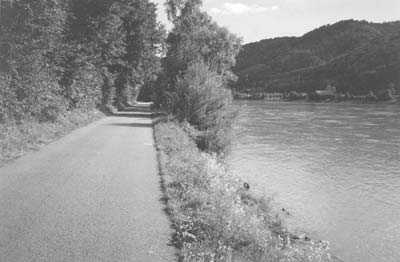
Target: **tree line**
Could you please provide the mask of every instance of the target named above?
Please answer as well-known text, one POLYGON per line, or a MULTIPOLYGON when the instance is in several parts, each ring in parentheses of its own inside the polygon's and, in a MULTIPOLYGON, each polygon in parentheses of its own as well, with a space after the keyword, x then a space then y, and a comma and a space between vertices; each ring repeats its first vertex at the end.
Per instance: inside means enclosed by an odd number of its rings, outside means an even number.
POLYGON ((1 77, 0 86, 0 118, 2 122, 10 120, 19 120, 29 117, 44 121, 52 120, 67 110, 79 109, 85 110, 97 107, 109 108, 114 105, 125 104, 136 95, 144 83, 154 80, 161 69, 160 57, 165 39, 165 29, 157 20, 155 4, 146 0, 2 0, 0 12, 0 65, 1 77))
POLYGON ((237 80, 231 69, 241 47, 241 39, 215 23, 209 15, 201 9, 202 0, 166 0, 165 6, 169 19, 173 27, 167 35, 164 26, 157 21, 157 6, 148 0, 2 0, 0 11, 0 121, 5 122, 32 118, 42 121, 54 121, 57 117, 70 110, 88 110, 98 107, 110 111, 117 107, 122 107, 135 101, 142 88, 146 86, 146 94, 160 107, 181 122, 187 123, 201 134, 199 144, 206 149, 219 152, 224 150, 227 139, 223 139, 222 133, 230 131, 236 111, 232 105, 232 95, 227 86, 237 80))

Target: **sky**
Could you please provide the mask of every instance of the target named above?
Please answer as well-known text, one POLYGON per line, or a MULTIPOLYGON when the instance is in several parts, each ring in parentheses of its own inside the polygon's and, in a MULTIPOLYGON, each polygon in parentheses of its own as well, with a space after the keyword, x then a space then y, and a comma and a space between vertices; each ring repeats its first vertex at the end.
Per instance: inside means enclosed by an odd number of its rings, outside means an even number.
MULTIPOLYGON (((208 12, 219 25, 227 27, 232 32, 243 38, 244 43, 254 42, 264 39, 285 36, 300 36, 310 31, 323 25, 330 24, 346 19, 366 20, 372 22, 383 22, 400 20, 400 0, 204 0, 203 10, 208 12)), ((151 0, 159 5, 159 19, 164 24, 168 24, 164 6, 164 0, 151 0)))

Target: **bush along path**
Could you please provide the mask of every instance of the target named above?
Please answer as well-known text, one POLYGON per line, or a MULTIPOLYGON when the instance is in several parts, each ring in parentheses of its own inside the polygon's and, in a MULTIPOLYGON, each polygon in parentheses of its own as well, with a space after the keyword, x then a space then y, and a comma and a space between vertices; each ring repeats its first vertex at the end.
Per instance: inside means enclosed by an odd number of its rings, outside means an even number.
POLYGON ((98 262, 103 261, 124 262, 128 261, 143 262, 175 261, 175 249, 168 245, 171 233, 169 220, 163 209, 162 196, 157 166, 157 157, 154 143, 151 112, 123 112, 96 122, 75 131, 61 139, 46 146, 37 152, 26 155, 0 169, 0 261, 41 261, 45 262, 72 261, 98 262))

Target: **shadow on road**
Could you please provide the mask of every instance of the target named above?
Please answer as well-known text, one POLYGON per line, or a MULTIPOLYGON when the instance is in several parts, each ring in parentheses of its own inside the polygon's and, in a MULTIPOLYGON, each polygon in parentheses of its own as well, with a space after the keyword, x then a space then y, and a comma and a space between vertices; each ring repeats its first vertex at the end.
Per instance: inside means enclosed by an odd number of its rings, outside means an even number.
POLYGON ((117 117, 133 117, 137 118, 137 117, 150 119, 153 118, 153 114, 144 112, 137 112, 133 113, 116 113, 110 116, 117 117))
POLYGON ((110 126, 129 127, 133 127, 144 128, 153 127, 153 123, 115 123, 113 124, 107 124, 110 126))

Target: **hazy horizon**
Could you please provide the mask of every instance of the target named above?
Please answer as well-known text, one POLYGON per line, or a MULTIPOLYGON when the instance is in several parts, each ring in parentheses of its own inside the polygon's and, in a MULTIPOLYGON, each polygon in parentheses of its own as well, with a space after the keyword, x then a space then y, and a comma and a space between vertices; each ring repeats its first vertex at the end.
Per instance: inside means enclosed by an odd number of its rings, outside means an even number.
MULTIPOLYGON (((396 0, 382 0, 378 2, 377 0, 327 0, 323 3, 319 0, 252 0, 248 1, 240 0, 204 0, 204 5, 203 10, 210 14, 219 25, 227 27, 230 31, 243 38, 244 43, 256 42, 264 39, 291 36, 297 37, 322 26, 339 22, 339 21, 352 19, 357 20, 364 20, 369 22, 378 23, 399 21, 400 5, 400 1, 396 0)), ((159 21, 168 26, 168 22, 163 3, 166 0, 152 0, 159 5, 159 21)))

